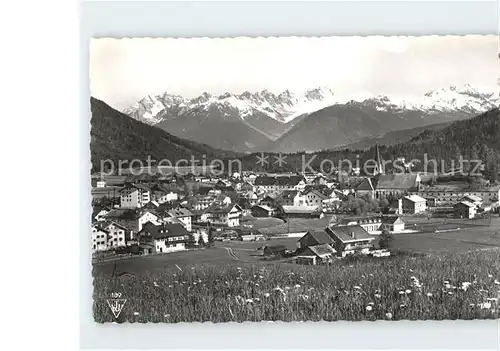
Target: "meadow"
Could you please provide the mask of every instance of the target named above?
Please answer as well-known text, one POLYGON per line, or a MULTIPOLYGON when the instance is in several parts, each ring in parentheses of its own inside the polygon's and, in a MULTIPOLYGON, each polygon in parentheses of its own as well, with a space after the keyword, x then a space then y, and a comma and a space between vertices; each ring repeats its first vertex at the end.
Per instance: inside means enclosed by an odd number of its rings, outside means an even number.
POLYGON ((218 263, 196 264, 179 267, 171 265, 160 270, 146 271, 139 275, 112 276, 94 273, 94 301, 93 312, 96 322, 111 322, 115 320, 106 303, 113 293, 121 293, 127 300, 117 322, 214 322, 273 321, 398 320, 487 319, 498 318, 498 299, 500 295, 500 251, 495 249, 464 252, 420 255, 414 254, 397 255, 386 258, 362 258, 339 260, 330 266, 303 266, 292 264, 270 264, 234 262, 230 264, 218 263))

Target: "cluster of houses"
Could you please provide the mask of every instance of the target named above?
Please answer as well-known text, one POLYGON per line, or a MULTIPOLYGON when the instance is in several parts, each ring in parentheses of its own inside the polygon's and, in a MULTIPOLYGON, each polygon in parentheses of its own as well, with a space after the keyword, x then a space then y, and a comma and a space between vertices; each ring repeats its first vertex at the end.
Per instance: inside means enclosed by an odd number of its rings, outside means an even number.
MULTIPOLYGON (((358 218, 356 223, 347 222, 345 226, 357 226, 369 233, 378 230, 383 226, 394 232, 405 230, 399 214, 416 214, 441 207, 450 207, 458 218, 473 218, 478 211, 497 206, 500 193, 500 186, 458 190, 423 184, 420 175, 407 173, 393 174, 380 173, 373 177, 349 176, 347 181, 339 182, 338 176, 327 177, 319 173, 285 174, 259 174, 252 172, 234 173, 224 178, 207 175, 164 176, 148 174, 102 176, 94 184, 92 194, 96 204, 93 209, 92 220, 92 248, 94 252, 101 251, 134 248, 137 252, 145 254, 183 250, 192 242, 196 244, 207 242, 210 231, 241 230, 245 225, 242 220, 243 216, 264 217, 282 216, 287 218, 300 217, 317 218, 329 214, 334 214, 349 197, 359 198, 368 196, 374 199, 392 199, 384 212, 395 216, 367 218, 358 218), (110 204, 102 205, 102 198, 110 199, 110 204)), ((346 238, 351 234, 340 232, 344 229, 335 229, 340 237, 346 238)), ((338 251, 339 246, 331 246, 332 250, 338 251)), ((322 252, 327 249, 322 246, 318 250, 322 252)), ((359 236, 359 229, 352 230, 359 236)), ((329 244, 325 242, 317 245, 329 244)))
POLYGON ((389 250, 377 248, 374 234, 380 234, 381 231, 386 230, 392 232, 401 232, 405 230, 405 224, 401 217, 392 215, 390 216, 382 216, 354 217, 344 218, 331 222, 327 227, 322 230, 311 230, 307 232, 298 240, 296 250, 287 256, 287 249, 282 245, 278 245, 269 247, 265 247, 263 254, 270 256, 279 256, 288 257, 298 264, 315 265, 332 263, 337 258, 342 258, 353 254, 368 255, 379 257, 390 256, 389 250))

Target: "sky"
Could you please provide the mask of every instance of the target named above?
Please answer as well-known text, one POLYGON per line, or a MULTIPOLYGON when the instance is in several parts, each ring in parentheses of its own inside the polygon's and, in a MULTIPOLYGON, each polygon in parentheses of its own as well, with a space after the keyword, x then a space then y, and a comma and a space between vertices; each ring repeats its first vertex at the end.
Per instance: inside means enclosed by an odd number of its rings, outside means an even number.
POLYGON ((499 37, 494 35, 482 36, 373 37, 325 37, 315 38, 297 37, 275 38, 227 38, 219 39, 199 38, 187 39, 160 38, 92 39, 90 46, 90 83, 91 95, 121 110, 128 107, 147 95, 162 94, 168 92, 190 98, 205 92, 213 94, 254 92, 266 89, 274 93, 279 93, 287 89, 298 92, 320 86, 328 87, 341 96, 353 96, 357 94, 422 95, 430 90, 468 84, 498 91, 497 80, 500 76, 499 37))

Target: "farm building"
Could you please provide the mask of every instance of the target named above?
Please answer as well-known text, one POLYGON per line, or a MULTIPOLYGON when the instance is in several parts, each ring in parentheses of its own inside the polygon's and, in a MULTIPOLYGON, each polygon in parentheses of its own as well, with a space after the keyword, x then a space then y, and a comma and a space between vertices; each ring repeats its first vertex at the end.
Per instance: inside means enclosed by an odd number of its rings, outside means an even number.
POLYGON ((335 242, 329 234, 324 230, 315 230, 313 231, 309 231, 302 237, 298 240, 297 245, 298 248, 303 250, 308 247, 322 245, 326 244, 334 246, 335 242))
POLYGON ((251 208, 251 213, 253 217, 272 217, 275 213, 274 209, 268 206, 264 205, 256 205, 251 208))
POLYGON ((409 195, 411 196, 407 196, 403 197, 402 201, 403 213, 414 214, 422 213, 422 212, 426 211, 427 205, 427 200, 417 195, 409 195))
POLYGON ((352 225, 348 226, 335 226, 324 229, 330 237, 335 241, 334 249, 336 250, 338 256, 344 257, 347 255, 357 253, 368 254, 373 246, 373 240, 376 239, 359 225, 352 225))
POLYGON ((336 252, 330 245, 326 244, 321 244, 323 245, 310 246, 306 248, 298 255, 296 259, 296 263, 301 264, 309 265, 313 265, 331 263, 335 256, 336 252))
POLYGON ((461 201, 454 206, 454 212, 456 217, 459 218, 474 218, 476 213, 476 207, 473 203, 466 201, 461 201))
POLYGON ((168 223, 156 225, 148 221, 137 234, 137 240, 141 249, 142 249, 145 254, 181 251, 186 249, 186 244, 189 240, 189 234, 182 224, 174 223, 168 223))
POLYGON ((403 232, 405 229, 405 222, 398 216, 385 216, 383 217, 382 218, 382 228, 386 229, 390 232, 398 233, 399 232, 403 232))

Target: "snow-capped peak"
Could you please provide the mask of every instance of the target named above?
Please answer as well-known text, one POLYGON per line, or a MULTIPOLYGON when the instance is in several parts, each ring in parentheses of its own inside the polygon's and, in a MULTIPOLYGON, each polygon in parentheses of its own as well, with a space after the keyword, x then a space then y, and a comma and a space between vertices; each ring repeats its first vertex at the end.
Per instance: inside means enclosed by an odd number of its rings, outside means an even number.
POLYGON ((336 93, 328 87, 320 86, 300 91, 292 91, 288 89, 276 94, 265 89, 257 92, 246 91, 240 94, 236 94, 228 92, 218 95, 213 95, 206 92, 194 98, 189 99, 166 92, 159 95, 148 95, 123 112, 135 118, 150 124, 156 124, 163 120, 168 111, 176 108, 176 114, 180 115, 192 109, 207 109, 214 105, 220 109, 236 110, 240 118, 244 119, 257 113, 263 114, 280 122, 286 123, 301 115, 311 113, 334 104, 359 103, 371 106, 380 111, 393 111, 416 110, 428 113, 435 113, 453 111, 460 111, 468 113, 480 112, 500 105, 500 92, 467 84, 461 87, 453 86, 445 88, 431 90, 423 95, 412 95, 398 96, 376 95, 366 92, 345 96, 336 93))

